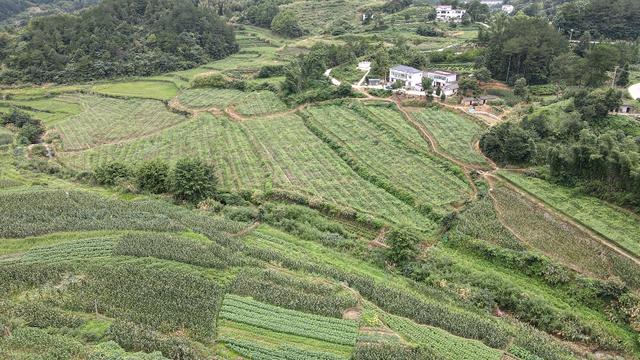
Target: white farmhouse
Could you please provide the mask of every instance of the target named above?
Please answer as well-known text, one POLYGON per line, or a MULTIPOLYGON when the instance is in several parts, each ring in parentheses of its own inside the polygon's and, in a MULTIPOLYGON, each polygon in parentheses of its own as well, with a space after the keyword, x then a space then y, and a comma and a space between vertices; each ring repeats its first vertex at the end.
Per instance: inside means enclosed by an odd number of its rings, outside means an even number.
POLYGON ((463 17, 467 10, 461 9, 453 9, 453 6, 449 5, 439 5, 436 9, 436 20, 440 21, 451 22, 457 22, 455 23, 461 22, 463 17))
POLYGON ((422 83, 423 73, 422 71, 409 66, 402 65, 398 65, 390 69, 389 80, 390 83, 394 83, 397 81, 403 82, 405 89, 413 89, 420 88, 422 83))
POLYGON ((434 90, 439 87, 443 93, 447 96, 453 95, 457 92, 458 88, 458 74, 454 72, 445 71, 439 70, 435 70, 431 71, 424 72, 424 76, 428 78, 433 80, 432 86, 434 90))

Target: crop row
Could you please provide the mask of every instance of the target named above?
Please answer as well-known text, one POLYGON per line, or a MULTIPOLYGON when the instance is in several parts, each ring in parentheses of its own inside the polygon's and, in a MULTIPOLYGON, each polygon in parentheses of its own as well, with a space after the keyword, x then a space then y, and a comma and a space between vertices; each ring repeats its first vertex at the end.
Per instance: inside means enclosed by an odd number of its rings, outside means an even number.
POLYGON ((93 312, 97 311, 109 316, 128 320, 147 325, 164 332, 185 328, 189 329, 199 336, 211 336, 215 329, 215 315, 223 294, 223 288, 209 277, 185 266, 176 266, 162 261, 145 259, 140 261, 122 261, 102 262, 89 267, 86 279, 70 288, 67 306, 80 311, 93 312))
POLYGON ((286 110, 287 106, 273 92, 267 91, 244 92, 232 89, 221 89, 198 88, 194 89, 185 90, 178 95, 178 100, 184 105, 195 108, 210 108, 225 109, 233 105, 239 113, 245 115, 257 115, 281 112, 286 110))
POLYGON ((432 228, 433 224, 425 217, 420 215, 417 211, 385 191, 364 180, 358 175, 324 143, 311 133, 298 116, 285 116, 267 121, 249 121, 241 124, 250 132, 253 140, 257 142, 261 155, 272 169, 274 188, 298 190, 338 204, 382 216, 392 221, 412 223, 421 228, 432 228))
POLYGON ((478 341, 468 340, 456 337, 442 330, 419 325, 409 320, 397 316, 389 315, 385 315, 384 320, 392 329, 413 343, 429 348, 439 355, 441 359, 462 360, 477 360, 475 359, 496 360, 501 359, 502 355, 501 351, 490 348, 478 341))
POLYGON ((217 175, 223 188, 236 190, 257 188, 261 188, 266 179, 266 174, 261 160, 254 149, 255 145, 250 142, 244 130, 240 125, 225 118, 214 117, 208 114, 203 114, 194 119, 146 138, 136 140, 120 145, 106 145, 78 153, 62 154, 64 162, 75 168, 88 170, 107 161, 116 160, 133 163, 145 159, 161 158, 171 162, 185 156, 205 159, 215 165, 217 175))
POLYGON ((29 251, 23 256, 21 261, 26 264, 31 263, 41 263, 54 264, 59 262, 72 261, 83 261, 92 260, 99 258, 110 257, 114 244, 114 239, 108 238, 97 238, 95 239, 81 240, 46 246, 38 247, 29 251))
POLYGON ((384 179, 387 183, 400 188, 411 197, 417 199, 416 203, 425 203, 435 206, 443 206, 461 199, 468 188, 465 183, 447 169, 431 159, 425 151, 413 151, 405 146, 396 136, 394 131, 380 127, 375 123, 370 123, 366 118, 355 112, 341 106, 332 105, 312 108, 307 112, 311 115, 312 122, 318 130, 328 137, 337 148, 347 158, 354 168, 362 169, 376 178, 384 179))
POLYGON ((462 116, 443 109, 426 109, 412 114, 415 119, 429 130, 433 135, 441 148, 447 153, 459 160, 466 163, 480 165, 487 165, 485 158, 474 148, 474 144, 479 138, 483 131, 482 126, 462 116))
POLYGON ((637 286, 640 275, 640 268, 629 259, 611 250, 576 227, 549 213, 508 188, 504 187, 496 187, 492 193, 501 218, 519 237, 524 239, 532 246, 553 258, 571 264, 582 272, 595 275, 600 278, 607 278, 615 276, 630 284, 637 286))
POLYGON ((168 111, 162 102, 153 100, 135 99, 124 100, 97 96, 75 94, 77 95, 63 95, 62 99, 79 103, 83 110, 81 113, 55 125, 56 131, 60 133, 63 141, 64 150, 74 150, 87 149, 101 144, 124 141, 153 133, 155 131, 175 125, 187 119, 183 116, 168 111))
POLYGON ((171 234, 155 233, 147 233, 141 234, 128 234, 122 237, 113 250, 114 255, 145 257, 154 257, 160 259, 166 259, 199 266, 222 269, 227 267, 230 261, 233 257, 227 249, 215 243, 204 244, 192 239, 171 234))
POLYGON ((340 318, 344 310, 356 306, 356 300, 351 296, 336 293, 336 290, 313 282, 300 280, 272 271, 267 270, 263 271, 245 271, 238 275, 233 285, 231 292, 238 295, 249 296, 259 301, 287 308, 314 314, 340 318))
POLYGON ((226 295, 220 314, 222 318, 279 332, 322 340, 333 343, 347 345, 354 345, 357 337, 357 324, 351 321, 319 316, 282 308, 258 302, 250 299, 232 295, 226 295))
POLYGON ((534 194, 553 207, 567 214, 628 250, 636 255, 640 255, 640 244, 638 234, 640 226, 640 217, 615 208, 603 201, 595 198, 578 194, 573 190, 556 185, 541 179, 521 175, 503 170, 500 174, 521 187, 534 194))
POLYGON ((329 353, 309 351, 285 345, 283 345, 277 348, 268 348, 249 341, 240 340, 231 338, 221 338, 220 341, 224 342, 227 346, 241 355, 250 359, 257 360, 306 360, 310 359, 325 360, 344 360, 344 358, 329 353))

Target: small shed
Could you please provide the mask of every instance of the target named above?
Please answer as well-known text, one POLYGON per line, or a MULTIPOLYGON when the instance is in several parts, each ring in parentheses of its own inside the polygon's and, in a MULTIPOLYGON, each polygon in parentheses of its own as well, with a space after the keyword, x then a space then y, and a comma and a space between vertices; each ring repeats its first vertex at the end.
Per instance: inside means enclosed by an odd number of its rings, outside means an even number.
POLYGON ((483 95, 485 96, 473 97, 464 97, 462 100, 462 104, 466 105, 475 106, 485 105, 488 102, 499 98, 497 96, 489 95, 483 95))
POLYGON ((369 78, 368 81, 368 85, 371 86, 377 86, 381 85, 382 82, 381 79, 375 78, 369 78))
POLYGON ((371 62, 369 61, 363 61, 358 64, 358 70, 363 71, 369 71, 371 68, 371 62))
POLYGON ((620 113, 634 113, 634 108, 632 104, 626 103, 625 103, 618 108, 617 112, 620 113))

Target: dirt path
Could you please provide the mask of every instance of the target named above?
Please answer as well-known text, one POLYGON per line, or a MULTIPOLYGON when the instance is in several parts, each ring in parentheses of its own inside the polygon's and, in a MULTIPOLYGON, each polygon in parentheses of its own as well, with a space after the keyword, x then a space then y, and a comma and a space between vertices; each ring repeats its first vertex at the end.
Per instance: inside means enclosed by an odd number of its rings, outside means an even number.
POLYGON ((231 234, 232 237, 242 237, 252 232, 260 226, 262 224, 258 221, 256 221, 253 223, 248 227, 242 230, 237 233, 231 234))

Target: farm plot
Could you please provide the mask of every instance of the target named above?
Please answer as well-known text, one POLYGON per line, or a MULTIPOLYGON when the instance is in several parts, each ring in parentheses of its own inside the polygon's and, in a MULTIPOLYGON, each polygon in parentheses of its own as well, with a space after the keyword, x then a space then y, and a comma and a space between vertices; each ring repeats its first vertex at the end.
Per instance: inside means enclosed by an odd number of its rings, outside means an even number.
POLYGON ((353 15, 359 7, 363 5, 362 1, 354 0, 327 0, 323 1, 309 0, 291 2, 281 6, 281 9, 292 12, 303 28, 317 34, 329 29, 331 24, 336 20, 326 20, 329 19, 336 19, 336 17, 341 17, 354 25, 358 25, 353 15))
POLYGON ((240 102, 244 94, 242 91, 230 89, 221 89, 199 88, 182 91, 178 96, 178 100, 183 104, 189 107, 198 108, 211 108, 224 109, 232 104, 240 102))
POLYGON ((112 238, 96 238, 94 239, 87 239, 71 241, 59 244, 38 247, 29 251, 22 256, 21 262, 27 264, 56 264, 61 262, 80 261, 92 261, 98 258, 107 258, 111 256, 112 251, 115 240, 112 238))
POLYGON ((214 164, 223 188, 236 190, 245 189, 262 188, 269 175, 264 169, 262 161, 254 150, 254 146, 249 140, 240 124, 223 117, 215 117, 209 114, 202 114, 193 120, 183 123, 154 135, 122 144, 105 145, 85 151, 60 155, 64 162, 73 168, 80 169, 91 169, 97 165, 112 160, 119 160, 133 163, 146 159, 161 158, 172 163, 183 156, 200 157, 214 164))
POLYGON ((198 108, 210 108, 225 109, 233 105, 239 114, 250 116, 286 111, 287 107, 277 95, 269 91, 260 91, 244 93, 238 90, 226 89, 192 89, 183 91, 177 98, 183 104, 189 107, 198 108))
POLYGON ((247 93, 235 107, 237 111, 241 114, 250 116, 257 115, 281 112, 287 110, 287 106, 277 95, 270 91, 259 91, 257 92, 253 92, 247 93))
POLYGON ((412 114, 416 121, 425 126, 429 132, 433 134, 439 146, 447 153, 457 159, 465 163, 476 165, 487 165, 485 158, 474 149, 474 144, 479 138, 483 131, 483 127, 475 122, 464 117, 449 111, 441 109, 425 109, 418 112, 413 112, 412 114))
POLYGON ((438 359, 449 360, 498 360, 502 358, 502 352, 491 348, 478 341, 470 340, 454 336, 441 329, 417 324, 410 320, 393 315, 385 314, 383 317, 385 323, 393 330, 407 340, 417 345, 426 347, 434 352, 438 357, 438 359))
POLYGON ((263 157, 272 169, 274 187, 287 190, 295 190, 370 214, 374 214, 395 222, 406 222, 414 224, 421 229, 430 230, 434 229, 434 223, 411 207, 382 189, 363 179, 357 174, 324 143, 308 130, 298 116, 291 115, 262 121, 248 121, 241 124, 258 144, 263 157))
POLYGON ((636 256, 640 256, 640 218, 636 215, 617 209, 598 199, 576 193, 570 189, 555 185, 541 179, 529 177, 502 170, 499 174, 541 199, 552 207, 575 219, 582 224, 614 242, 636 256))
POLYGON ((627 258, 615 252, 570 224, 563 221, 537 206, 515 192, 503 186, 496 186, 492 192, 499 218, 519 237, 535 248, 549 256, 572 266, 582 272, 594 275, 604 279, 616 276, 634 286, 640 285, 636 279, 640 279, 640 267, 627 258))
MULTIPOLYGON (((414 205, 432 207, 441 209, 464 198, 469 188, 451 169, 450 165, 434 159, 425 151, 413 151, 405 146, 398 138, 395 131, 383 127, 363 116, 364 112, 358 113, 342 106, 331 105, 311 108, 307 111, 310 126, 320 132, 322 137, 332 144, 352 166, 359 174, 365 173, 383 186, 391 192, 413 199, 414 205)), ((374 111, 375 107, 369 107, 374 111)))
POLYGON ((15 108, 32 116, 42 121, 47 125, 51 125, 56 122, 77 114, 81 112, 82 108, 75 102, 66 101, 64 97, 53 97, 51 98, 47 98, 23 100, 0 101, 0 109, 7 108, 5 112, 10 110, 10 108, 15 108))
POLYGON ((226 295, 219 314, 219 321, 220 325, 218 331, 220 340, 239 353, 253 358, 272 359, 268 356, 291 356, 298 353, 298 358, 338 359, 348 359, 356 341, 358 324, 354 321, 318 316, 266 304, 244 297, 233 295, 226 295))
POLYGON ((160 100, 168 100, 176 96, 178 89, 176 85, 172 82, 166 81, 134 81, 130 82, 108 83, 94 86, 92 89, 94 92, 113 96, 136 97, 160 100))
POLYGON ((81 113, 55 125, 54 129, 62 136, 64 151, 74 151, 91 148, 101 144, 120 142, 144 136, 175 125, 186 120, 186 117, 168 111, 163 103, 155 100, 135 99, 125 100, 79 94, 77 95, 64 95, 62 99, 79 103, 83 109, 81 113))

